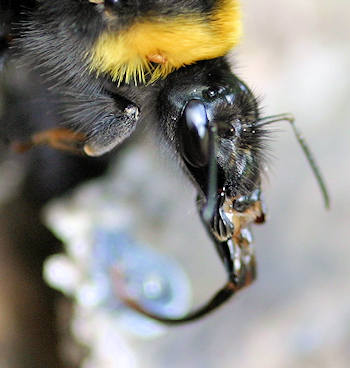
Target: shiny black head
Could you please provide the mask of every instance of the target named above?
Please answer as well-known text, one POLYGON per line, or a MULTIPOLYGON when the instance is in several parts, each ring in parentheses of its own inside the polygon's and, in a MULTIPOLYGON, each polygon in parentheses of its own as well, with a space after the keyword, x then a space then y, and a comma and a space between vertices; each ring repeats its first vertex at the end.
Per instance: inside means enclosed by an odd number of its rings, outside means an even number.
POLYGON ((259 110, 256 98, 245 84, 231 72, 226 62, 220 59, 196 64, 174 74, 176 81, 172 81, 170 77, 161 97, 159 107, 162 117, 162 128, 169 141, 180 155, 180 159, 186 172, 194 182, 202 199, 208 199, 211 176, 210 174, 211 156, 215 158, 217 187, 216 194, 218 200, 224 194, 230 197, 237 197, 248 195, 260 186, 260 175, 263 156, 262 151, 264 140, 265 130, 254 125, 259 119, 259 110))

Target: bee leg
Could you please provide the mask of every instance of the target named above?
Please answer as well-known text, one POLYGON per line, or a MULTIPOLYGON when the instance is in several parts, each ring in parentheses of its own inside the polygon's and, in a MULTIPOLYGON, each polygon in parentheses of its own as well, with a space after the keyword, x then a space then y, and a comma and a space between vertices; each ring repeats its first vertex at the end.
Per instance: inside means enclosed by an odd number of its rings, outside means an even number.
MULTIPOLYGON (((80 96, 77 96, 78 103, 70 107, 73 115, 79 110, 79 124, 70 124, 75 128, 62 127, 41 131, 32 135, 28 141, 14 141, 11 143, 12 149, 18 152, 24 152, 35 146, 41 145, 45 145, 58 150, 65 151, 77 154, 85 154, 88 156, 100 156, 108 152, 120 143, 132 133, 135 129, 139 114, 139 110, 137 106, 122 97, 116 96, 103 95, 98 97, 93 101, 87 100, 80 96)), ((69 115, 68 121, 74 120, 69 115)))
POLYGON ((112 92, 105 90, 97 93, 93 96, 73 90, 69 90, 65 93, 71 97, 63 100, 61 109, 65 112, 64 115, 65 122, 63 124, 84 135, 77 138, 84 138, 82 142, 78 139, 78 148, 87 155, 95 157, 100 156, 110 151, 131 135, 136 128, 139 116, 139 109, 134 102, 124 97, 117 92, 112 92))
POLYGON ((249 247, 243 250, 239 247, 239 253, 232 252, 232 246, 227 242, 221 242, 216 246, 223 249, 221 253, 225 261, 226 268, 228 272, 228 281, 208 302, 184 316, 177 318, 169 318, 156 314, 151 311, 146 309, 134 299, 129 297, 123 279, 123 275, 115 271, 114 286, 118 297, 129 307, 145 316, 166 324, 173 325, 190 322, 198 319, 208 314, 219 307, 230 298, 239 290, 248 285, 255 279, 255 271, 256 267, 254 255, 249 247))
MULTIPOLYGON (((110 151, 125 139, 130 136, 136 127, 136 125, 139 115, 139 110, 137 106, 127 100, 126 103, 118 114, 108 115, 103 119, 87 134, 88 138, 83 148, 85 154, 89 156, 100 156, 110 151)), ((120 103, 124 98, 117 96, 113 96, 120 103)))
POLYGON ((32 135, 28 141, 16 141, 12 142, 11 146, 13 150, 20 153, 24 152, 30 149, 35 146, 41 145, 45 145, 58 150, 66 151, 74 153, 81 153, 82 151, 83 144, 86 140, 86 136, 82 133, 76 132, 67 128, 55 128, 36 133, 32 135))

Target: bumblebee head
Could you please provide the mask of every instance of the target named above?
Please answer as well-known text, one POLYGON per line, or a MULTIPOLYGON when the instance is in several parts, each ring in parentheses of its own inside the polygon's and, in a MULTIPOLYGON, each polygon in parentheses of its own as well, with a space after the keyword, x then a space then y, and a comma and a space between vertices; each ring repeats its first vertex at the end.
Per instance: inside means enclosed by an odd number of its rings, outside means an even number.
MULTIPOLYGON (((162 103, 166 100, 165 104, 158 107, 162 112, 163 130, 178 154, 185 171, 190 177, 197 187, 199 196, 199 205, 201 212, 208 204, 211 209, 207 219, 211 224, 211 232, 218 235, 222 241, 226 236, 232 236, 232 231, 219 231, 219 223, 215 224, 215 215, 221 221, 224 216, 231 219, 227 220, 229 228, 239 217, 241 225, 256 221, 262 214, 260 196, 261 172, 264 159, 263 150, 266 133, 264 129, 256 124, 259 120, 259 110, 256 98, 245 84, 231 72, 228 66, 221 60, 216 60, 200 65, 185 68, 184 73, 176 72, 178 78, 182 78, 182 83, 177 79, 177 85, 170 83, 161 99, 162 103), (229 207, 237 213, 236 220, 223 212, 229 213, 229 207), (244 213, 248 216, 243 218, 244 213)), ((173 77, 169 76, 167 80, 173 77)))
POLYGON ((210 160, 210 155, 216 154, 218 186, 219 192, 223 191, 230 196, 244 195, 249 193, 259 185, 260 179, 260 162, 262 145, 261 140, 263 134, 260 129, 255 129, 254 123, 258 118, 258 112, 256 102, 254 97, 242 81, 232 75, 231 84, 213 85, 203 89, 200 93, 192 95, 190 100, 185 103, 177 129, 177 135, 179 150, 187 167, 205 194, 207 194, 208 180, 208 167, 210 160), (215 154, 211 146, 215 146, 215 154))
POLYGON ((259 121, 259 110, 256 98, 245 84, 231 72, 228 67, 224 68, 222 60, 215 60, 211 62, 199 63, 195 66, 184 68, 183 73, 177 72, 177 84, 170 81, 161 98, 161 104, 159 108, 162 113, 163 129, 171 142, 175 142, 175 150, 180 153, 181 160, 202 193, 208 196, 208 165, 210 165, 210 157, 214 155, 217 168, 217 182, 218 192, 224 191, 228 196, 247 195, 260 185, 260 174, 263 156, 264 137, 266 133, 264 129, 255 127, 255 122, 259 121), (182 83, 178 82, 180 78, 184 79, 182 83), (199 72, 200 68, 206 72, 199 72), (209 63, 212 67, 208 68, 209 63))

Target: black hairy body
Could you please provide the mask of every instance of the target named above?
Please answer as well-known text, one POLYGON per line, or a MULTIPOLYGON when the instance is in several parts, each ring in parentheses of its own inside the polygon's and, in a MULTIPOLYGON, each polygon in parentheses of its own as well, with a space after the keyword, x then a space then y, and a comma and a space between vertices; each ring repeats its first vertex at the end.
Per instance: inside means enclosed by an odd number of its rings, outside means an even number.
MULTIPOLYGON (((116 85, 108 75, 98 75, 90 71, 86 60, 83 56, 90 50, 98 37, 109 25, 98 7, 86 1, 63 0, 59 2, 42 2, 37 9, 33 8, 32 15, 28 19, 17 24, 18 35, 12 51, 14 61, 18 68, 24 68, 26 73, 33 73, 47 92, 46 98, 55 114, 59 125, 83 133, 89 146, 89 153, 99 155, 108 151, 132 134, 138 124, 149 124, 156 127, 160 126, 169 145, 177 152, 180 146, 174 141, 176 120, 181 114, 181 109, 171 113, 172 106, 183 105, 190 97, 186 91, 197 88, 198 90, 215 85, 228 86, 236 78, 232 76, 230 65, 222 57, 201 62, 174 72, 167 78, 147 86, 129 84, 116 85), (170 94, 180 101, 168 105, 170 94), (177 118, 171 120, 168 116, 176 114, 177 118)), ((241 133, 233 146, 230 137, 222 137, 218 155, 218 161, 222 167, 227 167, 227 162, 235 156, 235 171, 229 174, 231 191, 244 194, 258 183, 262 145, 260 141, 262 137, 257 128, 253 135, 250 128, 241 133), (249 149, 253 157, 249 166, 250 175, 245 174, 246 164, 242 162, 247 159, 245 153, 249 149)), ((152 14, 172 16, 192 12, 208 12, 214 5, 215 1, 184 1, 179 2, 169 1, 146 1, 136 6, 133 2, 126 2, 113 26, 125 27, 137 17, 146 17, 152 14)), ((241 125, 247 118, 251 122, 258 119, 258 111, 257 102, 246 86, 244 90, 235 90, 236 101, 228 107, 222 104, 216 108, 217 120, 224 122, 222 130, 225 135, 225 122, 237 119, 241 125)), ((205 184, 207 173, 202 173, 201 181, 205 184)), ((203 183, 201 189, 205 191, 203 183)))

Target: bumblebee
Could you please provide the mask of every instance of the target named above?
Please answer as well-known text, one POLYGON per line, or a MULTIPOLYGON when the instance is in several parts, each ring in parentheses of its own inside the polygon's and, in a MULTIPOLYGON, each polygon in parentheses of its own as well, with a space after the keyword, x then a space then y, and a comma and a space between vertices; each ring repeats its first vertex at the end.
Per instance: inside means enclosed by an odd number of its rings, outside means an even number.
MULTIPOLYGON (((240 9, 236 0, 150 0, 141 2, 134 0, 62 0, 58 2, 40 1, 33 5, 27 19, 18 23, 4 72, 13 64, 24 73, 34 75, 46 92, 46 98, 58 119, 58 125, 47 129, 32 132, 28 140, 16 139, 15 127, 3 128, 0 135, 9 141, 17 151, 24 151, 33 146, 44 144, 59 149, 89 156, 100 156, 110 151, 131 135, 138 125, 150 124, 155 128, 197 190, 196 206, 203 223, 217 250, 227 272, 228 282, 205 305, 179 319, 172 319, 152 313, 130 298, 121 285, 120 293, 125 302, 138 311, 153 318, 171 324, 187 322, 203 316, 219 306, 241 288, 250 284, 255 279, 255 258, 251 246, 250 224, 265 222, 265 213, 261 190, 262 171, 265 165, 265 147, 269 124, 284 120, 289 121, 295 130, 292 117, 286 114, 269 117, 261 117, 258 101, 246 84, 234 74, 226 56, 239 40, 241 33, 240 9)), ((295 129, 296 135, 317 178, 328 206, 328 195, 319 171, 305 143, 295 129)))

